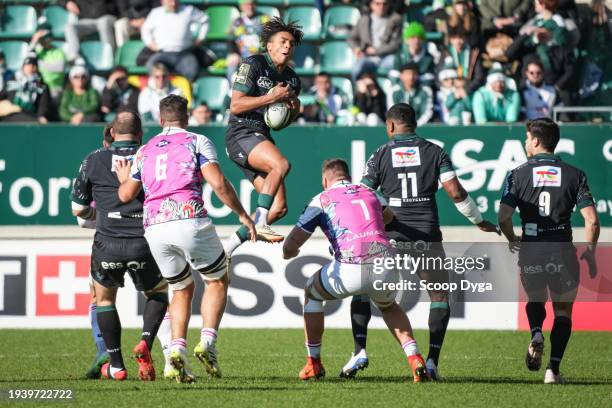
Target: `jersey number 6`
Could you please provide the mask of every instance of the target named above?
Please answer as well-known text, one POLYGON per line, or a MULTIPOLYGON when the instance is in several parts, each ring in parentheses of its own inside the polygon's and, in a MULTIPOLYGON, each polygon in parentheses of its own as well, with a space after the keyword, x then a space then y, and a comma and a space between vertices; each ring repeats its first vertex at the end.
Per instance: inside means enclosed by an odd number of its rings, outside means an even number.
POLYGON ((160 154, 156 156, 155 165, 155 177, 156 181, 166 180, 167 176, 167 154, 160 154))

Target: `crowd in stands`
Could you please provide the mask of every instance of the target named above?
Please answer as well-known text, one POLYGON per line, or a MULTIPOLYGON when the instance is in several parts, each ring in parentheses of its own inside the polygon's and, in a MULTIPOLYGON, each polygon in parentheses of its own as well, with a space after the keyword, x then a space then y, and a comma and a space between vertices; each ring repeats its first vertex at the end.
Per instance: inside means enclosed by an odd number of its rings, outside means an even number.
MULTIPOLYGON (((384 122, 386 109, 392 104, 405 101, 416 109, 419 125, 436 122, 453 125, 513 122, 551 115, 555 106, 612 106, 612 13, 603 0, 578 3, 574 0, 434 0, 407 2, 396 0, 356 0, 297 2, 288 0, 257 5, 256 0, 199 1, 159 0, 46 0, 22 2, 6 1, 0 7, 0 122, 63 122, 73 124, 107 121, 120 109, 128 108, 139 111, 145 121, 154 122, 159 119, 158 101, 169 94, 183 95, 191 101, 191 125, 222 123, 226 120, 232 79, 241 59, 260 51, 259 35, 263 24, 274 16, 296 17, 306 30, 305 40, 296 51, 294 66, 303 83, 300 123, 379 125, 384 122), (32 8, 36 10, 32 28, 25 21, 32 8)), ((560 120, 611 120, 610 114, 562 114, 560 120)))

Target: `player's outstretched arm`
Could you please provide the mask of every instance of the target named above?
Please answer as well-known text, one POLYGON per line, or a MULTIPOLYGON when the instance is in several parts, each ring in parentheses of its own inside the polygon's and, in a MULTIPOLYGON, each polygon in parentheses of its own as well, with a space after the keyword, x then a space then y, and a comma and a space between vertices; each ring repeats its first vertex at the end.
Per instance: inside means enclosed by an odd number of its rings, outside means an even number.
POLYGON ((122 203, 126 203, 132 201, 139 194, 141 187, 141 182, 130 177, 131 166, 131 162, 126 160, 118 160, 116 163, 116 172, 120 185, 118 191, 118 195, 119 199, 122 203))
POLYGON ((283 259, 290 259, 295 257, 299 254, 301 246, 310 238, 311 234, 301 228, 296 226, 290 233, 286 238, 283 247, 283 259))
POLYGON ((459 212, 463 214, 469 221, 478 226, 479 229, 486 232, 495 232, 499 234, 497 226, 488 221, 483 219, 482 215, 478 209, 476 204, 463 187, 456 176, 443 182, 442 186, 454 203, 459 212))
POLYGON ((232 91, 230 106, 230 112, 235 115, 237 115, 264 107, 270 104, 295 97, 294 91, 292 89, 288 84, 279 83, 273 88, 271 90, 268 94, 260 96, 248 96, 243 92, 235 90, 232 91))
POLYGON ((600 232, 600 224, 597 213, 594 206, 590 205, 581 209, 580 211, 585 221, 585 238, 588 245, 584 252, 582 254, 580 258, 585 260, 589 266, 589 273, 592 279, 597 275, 597 266, 595 258, 595 252, 600 232))
POLYGON ((209 162, 200 168, 203 176, 206 181, 212 188, 215 193, 223 203, 229 207, 239 218, 240 222, 248 228, 251 237, 251 241, 256 241, 256 232, 254 224, 252 220, 243 207, 239 200, 233 187, 225 177, 217 163, 209 162))
POLYGON ((506 204, 501 203, 498 215, 498 223, 503 234, 509 242, 509 247, 511 252, 514 252, 518 250, 520 246, 520 237, 516 236, 514 232, 514 229, 512 220, 512 216, 514 212, 514 208, 506 204))

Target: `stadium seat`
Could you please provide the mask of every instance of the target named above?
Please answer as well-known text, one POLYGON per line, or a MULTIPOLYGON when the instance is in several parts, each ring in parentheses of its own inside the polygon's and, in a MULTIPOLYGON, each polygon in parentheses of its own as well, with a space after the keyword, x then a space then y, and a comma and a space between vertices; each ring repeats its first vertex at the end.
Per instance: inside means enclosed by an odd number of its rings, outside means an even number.
POLYGON ((28 51, 28 43, 21 41, 2 41, 0 44, 0 48, 4 51, 6 62, 7 67, 12 70, 17 71, 21 68, 22 63, 28 51))
POLYGON ((423 9, 417 5, 410 5, 406 11, 405 14, 405 21, 409 23, 415 21, 422 22, 424 16, 423 9))
POLYGON ((384 92, 386 96, 386 102, 388 107, 391 107, 393 104, 393 88, 394 86, 392 80, 386 77, 377 77, 377 81, 379 86, 381 87, 384 92))
POLYGON ((98 41, 83 41, 80 46, 80 53, 95 73, 103 73, 108 72, 114 67, 113 52, 111 47, 109 44, 98 41))
POLYGON ((321 36, 321 17, 319 12, 315 7, 301 6, 294 7, 291 7, 286 10, 283 16, 284 22, 295 21, 301 26, 304 33, 303 39, 307 41, 318 41, 321 36))
POLYGON ((35 31, 37 24, 37 17, 35 8, 33 6, 25 5, 9 5, 4 7, 4 9, 1 13, 0 18, 0 38, 30 39, 35 31))
POLYGON ((294 6, 309 6, 314 7, 315 5, 315 0, 286 0, 286 2, 289 7, 294 6))
POLYGON ((64 33, 66 24, 69 23, 70 15, 65 8, 57 5, 46 7, 43 11, 43 16, 45 16, 48 22, 51 26, 51 30, 53 38, 63 39, 65 37, 64 33))
POLYGON ((207 40, 223 40, 228 38, 229 29, 233 20, 238 17, 239 17, 240 13, 237 8, 230 6, 211 6, 206 11, 209 17, 209 30, 207 36, 207 40))
POLYGON ((325 13, 323 28, 323 34, 326 39, 346 39, 350 31, 356 24, 360 16, 360 12, 357 7, 349 6, 337 6, 329 8, 325 13))
POLYGON ((139 40, 132 40, 124 43, 116 52, 115 61, 115 65, 121 65, 127 68, 130 74, 142 74, 147 73, 146 67, 138 66, 136 60, 138 55, 144 47, 144 43, 139 40))
POLYGON ((204 101, 212 111, 224 112, 227 107, 230 89, 229 81, 226 78, 217 76, 209 76, 197 79, 193 87, 193 96, 194 100, 193 107, 197 106, 204 101))
POLYGON ((351 80, 347 78, 343 77, 331 77, 331 81, 332 85, 336 87, 343 92, 348 106, 352 105, 354 97, 353 92, 353 88, 351 80))
POLYGON ((317 56, 317 47, 311 43, 301 43, 295 50, 293 59, 295 72, 299 75, 313 75, 315 72, 316 64, 318 59, 317 56))
POLYGON ((321 70, 332 75, 349 75, 356 62, 356 59, 353 52, 349 46, 345 41, 329 41, 324 43, 320 49, 321 57, 321 70))
MULTIPOLYGON (((175 88, 179 88, 183 92, 183 96, 188 100, 189 105, 191 105, 192 99, 192 95, 190 83, 186 78, 179 75, 170 74, 170 82, 175 88)), ((148 75, 128 75, 128 82, 132 85, 142 90, 147 86, 148 79, 148 75)))
POLYGON ((280 12, 278 8, 273 6, 263 6, 258 4, 256 8, 257 12, 261 14, 267 15, 273 17, 280 17, 280 12))
POLYGON ((207 6, 216 5, 227 5, 237 7, 239 6, 239 1, 237 0, 205 0, 205 2, 207 6))
POLYGON ((284 7, 285 5, 285 0, 257 0, 257 6, 273 6, 279 8, 284 7))

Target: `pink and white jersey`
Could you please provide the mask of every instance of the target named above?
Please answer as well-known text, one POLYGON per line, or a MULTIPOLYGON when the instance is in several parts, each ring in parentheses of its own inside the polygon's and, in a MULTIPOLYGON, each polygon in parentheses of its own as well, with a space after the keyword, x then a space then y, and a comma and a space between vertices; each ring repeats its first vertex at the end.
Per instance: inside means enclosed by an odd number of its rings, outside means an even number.
POLYGON ((145 193, 145 199, 143 208, 144 228, 156 224, 183 219, 204 218, 207 214, 202 197, 203 178, 200 168, 208 163, 218 163, 215 145, 205 136, 189 132, 179 128, 165 128, 162 132, 140 148, 136 154, 131 170, 131 177, 141 182, 145 193))
POLYGON ((297 226, 309 233, 313 233, 317 226, 320 227, 331 243, 337 261, 350 264, 369 263, 373 257, 380 256, 388 250, 389 246, 382 215, 382 205, 384 205, 384 199, 380 198, 371 190, 364 186, 352 184, 346 181, 339 181, 327 190, 315 196, 303 212, 298 221, 297 226))

